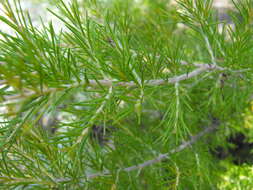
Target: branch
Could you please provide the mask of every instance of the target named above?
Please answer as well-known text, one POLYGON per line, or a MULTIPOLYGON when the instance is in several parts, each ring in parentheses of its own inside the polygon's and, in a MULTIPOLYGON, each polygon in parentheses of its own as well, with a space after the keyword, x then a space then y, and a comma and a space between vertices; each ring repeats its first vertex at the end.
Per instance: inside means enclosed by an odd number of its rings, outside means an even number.
POLYGON ((208 38, 204 33, 203 31, 202 33, 203 37, 206 43, 206 46, 211 58, 212 62, 212 64, 216 65, 216 59, 214 55, 214 53, 208 38))
MULTIPOLYGON (((90 126, 93 125, 93 124, 95 120, 98 116, 103 110, 106 104, 111 97, 112 93, 112 88, 113 90, 112 86, 111 86, 108 93, 105 98, 104 100, 100 106, 94 114, 90 120, 89 123, 90 126)), ((85 127, 82 132, 80 136, 78 138, 76 144, 82 143, 81 142, 84 138, 85 136, 88 132, 90 128, 91 127, 85 127)))
MULTIPOLYGON (((206 134, 212 133, 219 125, 219 122, 215 120, 214 120, 212 125, 211 126, 206 128, 202 131, 200 132, 196 135, 191 137, 189 141, 184 142, 180 145, 174 149, 173 149, 167 153, 163 154, 161 154, 155 158, 151 160, 146 161, 140 164, 128 167, 123 169, 119 169, 118 172, 122 171, 126 172, 130 172, 135 170, 139 170, 156 163, 158 163, 165 159, 169 158, 170 155, 180 152, 190 146, 197 142, 200 138, 206 134)), ((104 172, 92 174, 87 175, 86 177, 88 180, 91 179, 102 176, 110 175, 110 172, 108 171, 104 171, 104 172)), ((64 178, 56 180, 58 182, 64 182, 71 181, 71 179, 67 178, 64 178)))
POLYGON ((191 138, 189 141, 183 143, 179 146, 177 148, 173 149, 169 152, 164 154, 161 154, 157 157, 151 160, 149 160, 143 163, 133 166, 123 169, 123 171, 129 172, 134 170, 141 169, 145 167, 159 162, 163 160, 168 158, 169 156, 169 155, 177 153, 181 151, 190 146, 196 142, 204 135, 213 131, 218 127, 216 125, 214 126, 209 127, 202 131, 198 134, 192 137, 191 138))
MULTIPOLYGON (((149 86, 155 86, 169 84, 174 84, 184 80, 192 78, 204 72, 211 70, 224 70, 226 69, 215 65, 203 64, 196 64, 198 63, 192 65, 199 67, 191 72, 177 76, 167 79, 162 79, 148 80, 144 81, 144 85, 149 86)), ((75 84, 65 85, 63 87, 59 88, 51 88, 44 90, 42 94, 46 94, 54 92, 65 89, 66 88, 74 88, 87 85, 91 87, 95 87, 100 85, 108 87, 115 86, 132 87, 139 86, 134 81, 126 82, 119 82, 111 80, 107 80, 106 79, 102 80, 89 80, 88 82, 75 84)), ((5 96, 4 97, 8 100, 9 100, 28 97, 34 95, 36 95, 36 92, 30 91, 31 92, 26 92, 21 95, 5 96)), ((183 61, 181 64, 186 65, 187 63, 183 61)))
MULTIPOLYGON (((143 163, 133 166, 122 169, 120 171, 130 172, 131 171, 139 169, 143 169, 145 167, 159 162, 163 160, 168 158, 170 156, 168 155, 174 154, 181 151, 190 146, 196 142, 204 135, 213 131, 217 128, 217 125, 214 125, 207 128, 196 135, 192 137, 191 138, 189 141, 183 143, 179 146, 177 148, 173 149, 167 153, 163 154, 161 154, 155 158, 151 160, 146 161, 143 163)), ((94 174, 88 177, 89 178, 93 178, 99 176, 106 175, 109 173, 107 172, 101 174, 94 174)))

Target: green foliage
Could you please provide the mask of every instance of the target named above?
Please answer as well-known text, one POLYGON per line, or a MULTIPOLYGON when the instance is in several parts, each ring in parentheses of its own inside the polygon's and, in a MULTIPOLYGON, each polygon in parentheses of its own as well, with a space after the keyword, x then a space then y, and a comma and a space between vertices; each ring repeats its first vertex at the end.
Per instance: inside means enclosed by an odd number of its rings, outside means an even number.
POLYGON ((250 97, 252 93, 252 56, 253 51, 252 26, 252 1, 233 2, 237 13, 231 16, 235 24, 234 28, 224 24, 221 33, 219 28, 220 22, 213 8, 211 0, 179 0, 177 6, 172 6, 168 0, 145 0, 138 2, 133 0, 81 1, 74 0, 70 3, 60 0, 55 2, 58 12, 49 10, 65 27, 58 33, 53 23, 42 23, 42 30, 35 27, 29 14, 23 11, 18 1, 11 3, 7 1, 2 2, 6 16, 0 16, 0 25, 5 22, 12 30, 12 34, 0 30, 0 106, 8 110, 1 114, 3 120, 0 125, 0 148, 1 152, 0 171, 0 189, 158 189, 215 189, 219 187, 221 167, 212 153, 218 145, 226 145, 227 136, 239 130, 243 131, 243 114, 250 105, 250 97), (173 150, 192 136, 212 125, 219 125, 217 131, 206 136, 167 158, 143 168, 126 171, 125 169, 155 158, 161 154, 173 150), (43 122, 48 118, 54 122, 43 122), (242 15, 242 22, 236 15, 242 15))
POLYGON ((240 190, 238 189, 248 190, 252 189, 253 185, 252 180, 253 175, 252 177, 253 172, 252 170, 252 166, 245 165, 241 166, 238 166, 230 165, 229 164, 225 167, 229 168, 226 172, 223 176, 222 175, 223 181, 220 185, 219 188, 223 190, 223 189, 230 190, 240 190))

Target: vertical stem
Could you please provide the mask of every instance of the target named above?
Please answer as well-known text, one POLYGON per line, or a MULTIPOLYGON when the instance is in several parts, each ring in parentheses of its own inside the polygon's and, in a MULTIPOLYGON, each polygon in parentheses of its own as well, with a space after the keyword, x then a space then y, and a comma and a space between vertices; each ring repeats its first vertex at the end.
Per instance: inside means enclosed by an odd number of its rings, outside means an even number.
POLYGON ((202 34, 204 39, 205 40, 207 49, 211 57, 212 64, 217 65, 216 62, 216 58, 215 58, 213 50, 210 44, 210 42, 208 38, 203 32, 202 30, 202 34))
POLYGON ((177 137, 178 135, 177 128, 178 124, 179 114, 180 105, 179 94, 179 82, 176 82, 175 85, 176 101, 176 109, 175 122, 174 129, 176 133, 177 137))
POLYGON ((105 98, 103 102, 97 110, 93 116, 90 120, 87 127, 85 127, 81 134, 78 138, 76 144, 81 143, 81 142, 84 137, 89 131, 90 126, 92 125, 94 121, 97 117, 103 110, 107 102, 110 98, 112 94, 112 85, 109 89, 109 91, 105 98))

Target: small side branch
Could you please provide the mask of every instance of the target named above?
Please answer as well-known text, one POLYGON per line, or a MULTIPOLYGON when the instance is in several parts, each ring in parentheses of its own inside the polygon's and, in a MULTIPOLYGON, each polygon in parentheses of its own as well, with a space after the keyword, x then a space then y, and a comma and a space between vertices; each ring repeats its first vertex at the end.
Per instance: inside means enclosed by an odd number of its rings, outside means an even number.
POLYGON ((123 171, 129 172, 134 170, 141 169, 145 167, 159 162, 167 158, 172 154, 178 153, 179 152, 185 149, 190 146, 196 142, 204 135, 210 133, 215 130, 217 126, 212 126, 207 128, 198 134, 192 137, 191 138, 189 141, 183 143, 179 146, 177 148, 173 149, 169 152, 164 154, 161 154, 157 157, 151 160, 149 160, 145 162, 138 165, 133 166, 123 169, 123 171))
MULTIPOLYGON (((219 125, 219 122, 215 120, 211 126, 206 128, 202 131, 200 132, 196 135, 191 137, 189 141, 184 142, 180 145, 174 149, 171 150, 167 153, 161 154, 153 159, 146 161, 140 164, 136 165, 121 169, 118 170, 118 172, 124 171, 125 172, 130 172, 136 170, 140 170, 146 167, 160 162, 166 159, 171 155, 182 151, 195 143, 203 136, 211 133, 217 129, 219 125)), ((97 173, 93 174, 90 174, 86 175, 86 179, 90 180, 94 178, 99 177, 110 175, 110 173, 109 171, 106 171, 97 173)), ((59 178, 61 179, 56 179, 57 182, 67 182, 72 180, 69 178, 59 178)))
MULTIPOLYGON (((174 149, 171 150, 167 153, 161 154, 153 159, 146 161, 140 164, 136 165, 121 169, 118 170, 118 172, 124 171, 125 172, 130 172, 136 170, 140 170, 146 167, 160 162, 168 158, 169 158, 170 155, 180 152, 197 142, 201 137, 207 134, 209 134, 213 132, 218 128, 219 124, 219 122, 215 120, 210 127, 205 128, 204 130, 200 132, 196 135, 191 137, 189 141, 184 142, 180 145, 174 149)), ((93 174, 90 174, 86 175, 85 179, 90 180, 94 178, 99 177, 110 175, 110 173, 109 171, 106 171, 97 173, 93 174)), ((67 182, 72 180, 69 178, 59 178, 61 179, 56 179, 57 182, 67 182)))
MULTIPOLYGON (((206 128, 202 131, 196 135, 191 137, 189 141, 183 143, 177 147, 178 148, 173 149, 167 153, 163 154, 161 154, 155 158, 151 160, 146 161, 140 164, 128 167, 123 169, 119 169, 119 171, 123 171, 128 172, 136 170, 144 169, 143 168, 151 165, 162 161, 162 160, 166 159, 171 155, 180 152, 190 146, 197 142, 201 137, 214 131, 218 126, 218 121, 211 126, 206 128)), ((90 179, 101 176, 105 176, 111 174, 107 171, 105 172, 89 175, 88 174, 87 178, 90 179)))
POLYGON ((216 65, 216 58, 215 58, 213 50, 209 41, 208 37, 203 33, 203 37, 206 43, 206 46, 211 58, 212 62, 212 64, 216 65))

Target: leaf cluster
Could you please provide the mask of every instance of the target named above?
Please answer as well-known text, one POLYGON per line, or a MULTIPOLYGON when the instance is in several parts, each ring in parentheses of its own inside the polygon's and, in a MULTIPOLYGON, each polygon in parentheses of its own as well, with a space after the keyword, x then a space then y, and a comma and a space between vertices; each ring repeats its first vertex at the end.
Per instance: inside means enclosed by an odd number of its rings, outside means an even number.
POLYGON ((29 14, 23 11, 18 0, 13 4, 8 1, 3 2, 5 16, 0 16, 0 22, 8 25, 12 29, 12 34, 0 30, 0 96, 1 106, 8 111, 0 115, 3 119, 0 125, 0 148, 1 152, 0 171, 0 189, 103 189, 214 189, 219 181, 217 173, 220 169, 211 153, 215 146, 225 143, 227 135, 234 132, 233 126, 243 126, 243 113, 249 105, 252 88, 252 34, 252 1, 234 2, 234 6, 242 21, 231 13, 234 27, 230 27, 219 21, 213 8, 211 0, 179 0, 177 7, 164 0, 144 0, 140 3, 131 0, 85 1, 74 0, 70 3, 61 0, 56 3, 59 12, 50 11, 65 27, 57 33, 53 23, 42 23, 42 30, 35 27, 29 14), (197 142, 192 146, 160 162, 143 169, 127 172, 122 169, 147 161, 178 146, 182 142, 186 141, 193 135, 216 122, 220 123, 218 131, 197 142), (222 32, 218 29, 222 23, 222 32))

